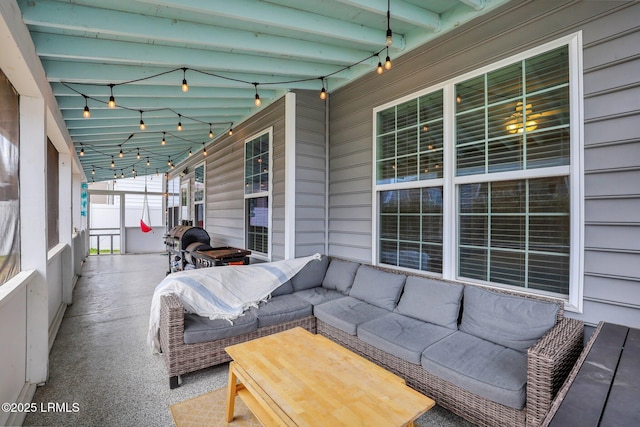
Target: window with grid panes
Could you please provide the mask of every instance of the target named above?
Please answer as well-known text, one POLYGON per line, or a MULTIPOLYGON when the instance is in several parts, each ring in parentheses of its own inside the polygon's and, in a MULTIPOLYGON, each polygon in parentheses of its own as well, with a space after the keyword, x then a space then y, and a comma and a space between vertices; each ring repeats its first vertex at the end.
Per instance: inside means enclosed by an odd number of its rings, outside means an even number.
POLYGON ((265 255, 269 253, 269 207, 270 185, 270 168, 271 130, 245 141, 245 165, 246 245, 248 249, 265 255))
POLYGON ((456 84, 455 141, 456 177, 466 177, 458 181, 458 214, 459 228, 458 273, 460 277, 564 294, 569 293, 570 217, 570 183, 569 59, 567 45, 456 84), (528 171, 527 178, 513 179, 512 171, 528 171))
POLYGON ((381 263, 438 273, 442 273, 442 241, 443 231, 442 210, 443 144, 443 91, 439 90, 380 111, 377 116, 377 157, 376 161, 379 214, 379 233, 378 258, 381 263), (405 188, 406 183, 413 183, 410 188, 405 188))
POLYGON ((571 176, 580 172, 571 162, 572 144, 582 144, 572 133, 570 92, 577 89, 578 81, 570 82, 571 55, 578 55, 579 49, 571 42, 562 41, 546 51, 538 50, 535 54, 523 55, 498 67, 486 67, 486 71, 444 83, 436 90, 429 90, 374 110, 375 130, 375 184, 377 220, 375 257, 378 263, 426 271, 446 278, 525 288, 536 292, 569 295, 572 268, 577 268, 571 259, 572 237, 578 234, 579 226, 572 222, 572 192, 580 192, 580 180, 571 176))

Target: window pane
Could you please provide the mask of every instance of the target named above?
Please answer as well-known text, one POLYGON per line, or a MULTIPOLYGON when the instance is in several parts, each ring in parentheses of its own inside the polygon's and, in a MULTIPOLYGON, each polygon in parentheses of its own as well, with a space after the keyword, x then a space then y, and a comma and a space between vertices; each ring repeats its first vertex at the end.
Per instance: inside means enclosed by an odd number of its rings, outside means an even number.
POLYGON ((378 134, 383 134, 394 131, 396 127, 395 126, 395 118, 396 116, 395 111, 395 107, 379 112, 377 116, 377 128, 378 134))
POLYGON ((568 184, 565 177, 460 185, 459 216, 460 271, 461 276, 510 285, 544 290, 553 285, 555 293, 568 287, 568 282, 551 284, 551 277, 568 281, 569 269, 570 224, 568 184), (538 263, 545 259, 551 260, 549 275, 543 274, 544 270, 538 263), (474 272, 474 268, 490 272, 487 278, 484 273, 474 272), (482 260, 487 263, 481 269, 478 263, 482 260))
POLYGON ((484 109, 480 109, 456 116, 456 137, 457 145, 473 142, 484 141, 486 129, 485 120, 485 113, 484 109))
POLYGON ((378 139, 377 149, 378 149, 377 155, 379 160, 384 159, 391 158, 395 157, 396 153, 395 148, 395 133, 381 136, 378 139))
POLYGON ((20 215, 19 192, 19 96, 1 70, 0 72, 0 205, 0 229, 3 235, 0 241, 0 286, 20 272, 20 215))
POLYGON ((379 192, 380 202, 379 259, 381 263, 441 273, 442 267, 442 187, 385 191, 379 192))
POLYGON ((569 69, 568 46, 563 46, 556 49, 525 60, 526 76, 526 84, 528 92, 535 92, 543 89, 569 83, 569 69))
POLYGON ((253 194, 269 191, 269 134, 267 133, 255 138, 245 144, 245 194, 253 194))
POLYGON ((493 250, 490 253, 490 272, 489 281, 493 282, 522 287, 525 285, 525 254, 521 252, 512 252, 493 250))
POLYGON ((247 243, 248 249, 262 253, 268 253, 268 197, 259 197, 247 199, 247 212, 248 216, 247 221, 247 243))
POLYGON ((459 261, 459 275, 462 277, 485 281, 487 280, 487 252, 485 249, 471 248, 466 248, 460 248, 459 261))
POLYGON ((399 130, 412 126, 414 126, 417 122, 417 100, 415 99, 404 103, 397 106, 397 112, 396 129, 399 130))
POLYGON ((533 253, 529 255, 529 265, 528 282, 530 288, 567 295, 569 292, 569 256, 561 256, 533 253))
POLYGON ((456 113, 466 111, 480 107, 485 104, 485 76, 479 76, 456 85, 456 113))
POLYGON ((492 104, 496 102, 501 102, 507 99, 522 96, 522 65, 519 61, 518 63, 498 69, 487 74, 487 100, 488 104, 492 104))

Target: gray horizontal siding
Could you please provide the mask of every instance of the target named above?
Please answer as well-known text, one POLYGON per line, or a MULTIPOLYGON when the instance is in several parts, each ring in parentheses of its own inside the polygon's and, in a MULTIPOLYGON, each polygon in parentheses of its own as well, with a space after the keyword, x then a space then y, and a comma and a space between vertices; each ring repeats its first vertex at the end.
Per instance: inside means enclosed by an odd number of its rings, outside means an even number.
POLYGON ((326 252, 326 146, 326 102, 319 99, 318 93, 314 91, 296 91, 295 168, 296 185, 295 190, 295 246, 294 255, 297 257, 326 252))
POLYGON ((371 217, 373 108, 552 40, 581 30, 583 35, 584 99, 585 235, 584 312, 570 314, 592 324, 602 320, 640 326, 640 255, 638 240, 640 225, 640 87, 640 2, 559 1, 555 2, 513 2, 449 33, 441 38, 394 60, 393 68, 379 76, 374 72, 332 93, 330 119, 329 254, 370 262, 371 217))

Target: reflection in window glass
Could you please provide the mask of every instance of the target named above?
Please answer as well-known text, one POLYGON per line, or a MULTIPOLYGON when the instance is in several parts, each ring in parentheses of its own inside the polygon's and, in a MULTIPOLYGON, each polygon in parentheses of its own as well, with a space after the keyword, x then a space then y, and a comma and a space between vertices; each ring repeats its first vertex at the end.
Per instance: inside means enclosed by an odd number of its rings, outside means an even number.
POLYGON ((6 282, 20 271, 20 224, 19 217, 20 213, 19 198, 19 97, 4 74, 0 71, 0 118, 0 233, 1 237, 0 242, 0 285, 6 282))

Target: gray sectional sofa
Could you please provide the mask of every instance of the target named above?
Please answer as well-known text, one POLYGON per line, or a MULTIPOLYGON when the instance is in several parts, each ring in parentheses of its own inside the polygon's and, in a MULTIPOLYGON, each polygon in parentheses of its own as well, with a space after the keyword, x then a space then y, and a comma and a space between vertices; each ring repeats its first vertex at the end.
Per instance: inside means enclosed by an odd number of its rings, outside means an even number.
POLYGON ((563 317, 563 302, 553 299, 494 290, 472 285, 449 282, 324 256, 321 261, 312 261, 289 281, 274 291, 270 300, 250 310, 231 325, 227 321, 211 320, 184 313, 184 309, 174 295, 162 297, 160 333, 161 345, 173 387, 177 384, 177 376, 230 360, 223 347, 297 326, 322 334, 403 377, 410 386, 435 399, 438 404, 479 425, 538 425, 547 413, 553 398, 582 350, 583 322, 563 317))

